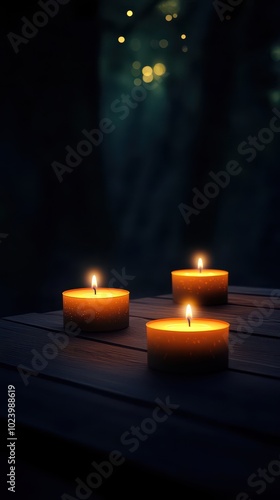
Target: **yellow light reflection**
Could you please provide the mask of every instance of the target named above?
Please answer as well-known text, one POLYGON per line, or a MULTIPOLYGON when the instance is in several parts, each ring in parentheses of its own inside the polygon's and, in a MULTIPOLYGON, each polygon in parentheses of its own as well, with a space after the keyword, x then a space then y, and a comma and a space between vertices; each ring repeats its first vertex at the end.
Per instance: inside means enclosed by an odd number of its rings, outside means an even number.
POLYGON ((172 15, 168 14, 165 16, 165 20, 168 22, 172 21, 173 18, 172 15))
POLYGON ((153 76, 152 74, 150 75, 143 75, 143 77, 142 78, 145 83, 149 83, 153 81, 153 76))
POLYGON ((153 70, 155 74, 155 75, 160 76, 164 75, 166 71, 166 68, 164 64, 162 63, 156 63, 154 66, 153 70))
POLYGON ((142 68, 142 74, 147 77, 151 76, 153 72, 153 71, 152 67, 148 66, 146 66, 142 68))
POLYGON ((187 38, 185 33, 184 33, 182 34, 181 35, 181 39, 183 39, 183 40, 187 38))
POLYGON ((123 43, 125 42, 125 37, 123 36, 119 36, 118 38, 118 42, 122 44, 123 43))
POLYGON ((133 15, 133 11, 132 10, 128 10, 126 14, 128 17, 132 17, 133 15))

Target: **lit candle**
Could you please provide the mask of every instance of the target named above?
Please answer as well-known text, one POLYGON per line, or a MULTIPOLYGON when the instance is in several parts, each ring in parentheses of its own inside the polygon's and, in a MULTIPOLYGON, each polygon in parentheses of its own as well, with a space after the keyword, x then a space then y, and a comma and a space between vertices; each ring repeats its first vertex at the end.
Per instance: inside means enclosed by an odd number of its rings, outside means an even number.
POLYGON ((91 288, 84 288, 67 290, 62 293, 63 301, 63 312, 64 328, 72 322, 83 331, 94 332, 112 331, 127 328, 129 324, 129 291, 121 289, 111 288, 98 288, 95 274, 92 278, 92 284, 91 288))
POLYGON ((198 269, 188 269, 176 270, 171 272, 172 280, 172 290, 174 303, 185 304, 190 300, 199 305, 217 305, 226 304, 228 300, 228 272, 223 270, 209 269, 203 269, 203 262, 201 258, 198 261, 198 269))
POLYGON ((168 318, 150 321, 146 323, 146 327, 148 358, 148 366, 151 368, 168 372, 196 374, 223 370, 228 367, 228 349, 229 323, 223 321, 211 319, 192 319, 192 313, 191 308, 188 304, 186 312, 186 318, 168 318))

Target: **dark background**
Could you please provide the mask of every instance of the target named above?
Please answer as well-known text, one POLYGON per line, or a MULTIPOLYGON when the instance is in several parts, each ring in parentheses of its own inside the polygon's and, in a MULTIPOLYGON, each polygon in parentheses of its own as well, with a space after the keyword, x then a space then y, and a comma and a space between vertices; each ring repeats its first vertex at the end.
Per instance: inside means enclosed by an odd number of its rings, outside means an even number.
POLYGON ((1 315, 61 308, 61 292, 67 288, 88 286, 91 271, 100 273, 100 286, 112 285, 130 289, 132 297, 171 292, 170 270, 194 266, 194 256, 201 252, 209 266, 229 270, 231 285, 267 287, 279 287, 279 150, 279 134, 250 162, 238 152, 238 145, 268 126, 274 106, 280 110, 279 67, 280 62, 279 1, 244 1, 219 16, 212 2, 207 0, 188 1, 108 0, 101 2, 71 0, 26 43, 20 43, 17 55, 6 35, 11 32, 21 36, 24 15, 30 20, 41 9, 35 1, 6 3, 1 8, 1 138, 0 219, 1 315), (203 190, 209 179, 209 171, 219 172, 232 159, 239 161, 243 169, 199 215, 192 215, 188 226, 179 210, 181 204, 192 205, 193 187, 203 190), (121 121, 122 114, 111 111, 112 102, 133 92, 137 71, 132 74, 133 61, 140 61, 141 67, 161 62, 166 66, 166 73, 156 87, 121 121), (115 128, 71 173, 65 173, 60 184, 51 165, 55 161, 65 164, 66 146, 76 147, 84 137, 81 130, 98 128, 101 118, 112 118, 115 128), (170 23, 165 20, 165 14, 178 14, 170 23), (168 47, 160 48, 159 40, 168 40, 168 47), (131 19, 125 15, 129 7, 135 12, 131 19), (117 43, 120 35, 125 36, 125 44, 117 43))

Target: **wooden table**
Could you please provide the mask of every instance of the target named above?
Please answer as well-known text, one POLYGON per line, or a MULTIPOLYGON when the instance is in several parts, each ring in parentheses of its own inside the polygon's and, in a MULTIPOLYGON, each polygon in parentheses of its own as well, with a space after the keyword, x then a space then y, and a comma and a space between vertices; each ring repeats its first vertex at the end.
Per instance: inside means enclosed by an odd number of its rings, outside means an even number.
MULTIPOLYGON (((60 338, 61 346, 51 347, 55 335, 62 331, 62 312, 34 313, 4 318, 0 321, 1 333, 0 367, 1 402, 0 417, 7 423, 7 383, 16 386, 16 409, 18 464, 18 498, 54 499, 68 500, 75 497, 76 477, 85 482, 88 474, 98 471, 91 464, 114 458, 113 471, 107 470, 108 479, 103 477, 101 486, 92 488, 94 494, 83 498, 115 498, 116 494, 125 498, 141 498, 150 491, 149 484, 153 482, 159 495, 173 493, 173 498, 196 499, 280 499, 280 290, 257 289, 230 287, 229 305, 201 309, 196 315, 224 319, 231 324, 229 370, 202 376, 171 375, 150 370, 147 365, 145 322, 150 319, 182 315, 182 307, 174 304, 170 295, 132 300, 130 307, 130 326, 126 330, 109 333, 86 333, 68 339, 68 345, 64 347, 65 337, 60 338), (36 352, 53 358, 46 361, 42 357, 34 371, 32 359, 36 352), (33 371, 33 375, 19 374, 18 365, 24 365, 33 371), (260 468, 269 471, 263 480, 258 477, 260 468), (27 497, 19 495, 22 487, 29 488, 27 497), (120 452, 118 458, 122 465, 117 465, 117 455, 111 454, 114 449, 120 452), (250 475, 252 485, 248 485, 250 475)), ((5 423, 3 438, 5 442, 7 435, 5 423)), ((1 456, 6 464, 6 453, 1 456)), ((98 473, 93 480, 98 484, 98 473)))

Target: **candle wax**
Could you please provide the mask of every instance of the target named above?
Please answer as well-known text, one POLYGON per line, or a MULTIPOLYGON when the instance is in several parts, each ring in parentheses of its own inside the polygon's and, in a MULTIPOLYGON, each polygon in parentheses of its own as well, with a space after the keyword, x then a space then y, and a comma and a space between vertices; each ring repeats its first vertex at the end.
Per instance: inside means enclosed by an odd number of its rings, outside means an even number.
POLYGON ((70 322, 74 323, 83 331, 97 332, 117 330, 125 328, 129 325, 129 292, 121 289, 107 288, 97 288, 96 295, 92 288, 83 288, 79 289, 74 289, 63 292, 63 306, 64 328, 70 322))
POLYGON ((217 305, 226 304, 228 300, 228 272, 223 270, 207 269, 203 269, 201 272, 197 269, 185 269, 181 270, 172 271, 172 290, 174 303, 185 304, 188 302, 192 302, 198 305, 217 305))
POLYGON ((152 368, 169 372, 186 373, 202 373, 220 370, 228 367, 228 345, 229 325, 227 322, 210 319, 201 319, 197 318, 191 320, 191 326, 188 325, 187 319, 177 318, 168 318, 164 319, 151 321, 146 324, 147 341, 148 349, 148 365, 152 368))

